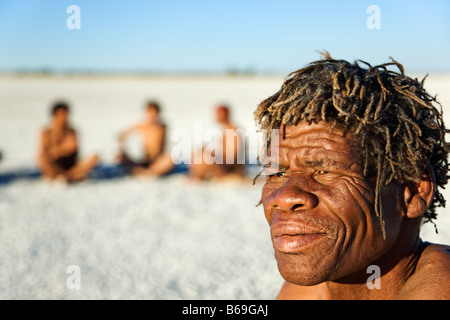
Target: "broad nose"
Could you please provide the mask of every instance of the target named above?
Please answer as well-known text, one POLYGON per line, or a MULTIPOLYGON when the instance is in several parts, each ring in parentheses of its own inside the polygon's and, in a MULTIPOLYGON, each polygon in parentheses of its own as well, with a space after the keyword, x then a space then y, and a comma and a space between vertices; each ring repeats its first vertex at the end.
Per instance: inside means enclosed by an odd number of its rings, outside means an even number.
POLYGON ((314 208, 318 205, 319 201, 318 197, 312 192, 308 191, 308 187, 304 180, 306 178, 295 174, 293 174, 284 184, 270 194, 268 201, 264 204, 272 208, 287 211, 295 211, 306 210, 314 208))

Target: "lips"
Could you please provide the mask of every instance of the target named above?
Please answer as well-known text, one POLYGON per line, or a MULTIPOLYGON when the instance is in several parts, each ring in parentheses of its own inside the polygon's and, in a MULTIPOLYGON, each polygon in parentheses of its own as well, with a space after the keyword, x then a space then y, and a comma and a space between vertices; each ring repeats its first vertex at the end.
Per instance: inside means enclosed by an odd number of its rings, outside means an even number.
POLYGON ((327 232, 323 227, 297 220, 286 220, 284 221, 275 221, 271 226, 271 234, 274 247, 277 250, 286 253, 298 253, 316 244, 327 236, 327 232))

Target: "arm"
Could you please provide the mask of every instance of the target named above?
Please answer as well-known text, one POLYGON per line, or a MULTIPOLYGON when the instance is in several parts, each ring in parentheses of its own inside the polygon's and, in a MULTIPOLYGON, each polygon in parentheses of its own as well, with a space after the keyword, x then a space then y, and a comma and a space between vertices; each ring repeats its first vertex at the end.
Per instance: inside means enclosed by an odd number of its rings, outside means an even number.
POLYGON ((75 130, 71 129, 69 133, 67 133, 62 142, 58 145, 54 144, 52 145, 51 141, 49 138, 49 134, 47 130, 43 131, 41 135, 41 155, 52 161, 62 157, 67 156, 74 153, 78 151, 78 142, 75 130))
POLYGON ((45 158, 48 160, 52 161, 64 156, 72 154, 78 150, 78 144, 76 134, 74 130, 71 130, 64 139, 62 143, 58 145, 52 145, 49 135, 49 131, 50 130, 46 129, 41 132, 40 140, 39 153, 40 156, 45 158))
POLYGON ((49 145, 48 132, 45 128, 41 133, 40 135, 39 152, 39 157, 50 158, 49 153, 49 145))
POLYGON ((125 140, 129 135, 138 131, 141 129, 142 125, 136 125, 131 127, 121 132, 118 137, 119 145, 122 146, 125 140))
POLYGON ((159 152, 162 154, 164 151, 166 139, 166 126, 162 124, 158 131, 155 134, 155 140, 159 145, 159 152))

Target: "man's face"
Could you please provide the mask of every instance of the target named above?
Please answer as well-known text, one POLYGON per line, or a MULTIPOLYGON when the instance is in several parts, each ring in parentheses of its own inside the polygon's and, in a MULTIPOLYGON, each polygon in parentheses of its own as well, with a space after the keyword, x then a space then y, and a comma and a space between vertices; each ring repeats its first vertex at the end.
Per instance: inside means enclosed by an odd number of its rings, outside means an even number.
POLYGON ((400 204, 402 195, 400 184, 392 183, 382 189, 383 216, 386 223, 386 239, 384 239, 380 222, 374 211, 374 184, 364 177, 360 157, 352 147, 350 138, 336 128, 330 135, 330 125, 326 123, 310 124, 302 122, 298 125, 286 127, 285 139, 277 138, 279 145, 279 169, 277 173, 266 177, 266 182, 263 188, 262 197, 266 219, 270 226, 272 240, 280 273, 287 281, 301 285, 312 285, 330 280, 336 280, 362 270, 389 250, 398 238, 400 231, 402 209, 400 204))
POLYGON ((216 110, 216 121, 221 124, 223 123, 227 123, 228 122, 229 114, 228 109, 224 108, 226 107, 219 106, 216 110))
POLYGON ((150 122, 154 122, 158 120, 159 114, 158 110, 154 106, 150 105, 146 108, 146 113, 147 121, 150 122))
POLYGON ((64 109, 60 109, 56 111, 53 117, 56 124, 61 127, 67 125, 69 114, 70 113, 66 110, 64 109))

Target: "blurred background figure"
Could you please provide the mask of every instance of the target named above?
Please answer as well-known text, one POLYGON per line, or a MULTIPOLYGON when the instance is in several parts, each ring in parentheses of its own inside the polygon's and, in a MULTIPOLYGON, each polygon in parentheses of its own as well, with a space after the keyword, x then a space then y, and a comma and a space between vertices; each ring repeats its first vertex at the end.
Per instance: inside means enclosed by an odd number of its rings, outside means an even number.
POLYGON ((130 169, 131 175, 142 176, 156 176, 168 173, 173 168, 173 163, 169 155, 164 153, 166 136, 166 126, 162 121, 160 117, 160 104, 154 100, 147 103, 145 110, 145 117, 144 121, 128 128, 119 135, 119 146, 120 150, 117 159, 120 164, 130 169), (138 133, 142 139, 142 148, 144 152, 144 158, 136 162, 129 156, 125 150, 125 143, 127 138, 133 133, 138 133))
POLYGON ((216 106, 215 113, 216 121, 220 128, 221 134, 220 145, 215 150, 222 150, 222 156, 205 152, 205 147, 201 150, 202 162, 192 164, 189 169, 189 175, 192 179, 199 180, 219 178, 243 178, 245 173, 245 164, 239 163, 238 158, 244 151, 243 144, 243 138, 240 134, 237 127, 231 122, 230 107, 223 105, 216 106), (213 160, 219 158, 223 159, 220 164, 213 160))
POLYGON ((41 133, 38 160, 38 165, 43 177, 51 180, 56 179, 65 182, 72 182, 84 180, 91 171, 98 163, 99 161, 98 155, 94 155, 80 161, 78 161, 79 148, 76 131, 72 127, 69 122, 69 116, 70 110, 68 104, 64 102, 58 102, 53 105, 51 112, 52 119, 48 127, 43 129, 41 133))

